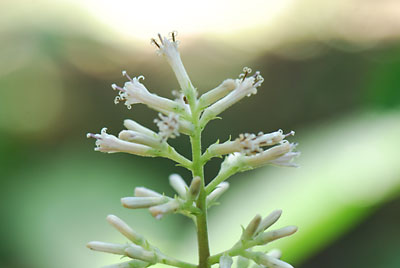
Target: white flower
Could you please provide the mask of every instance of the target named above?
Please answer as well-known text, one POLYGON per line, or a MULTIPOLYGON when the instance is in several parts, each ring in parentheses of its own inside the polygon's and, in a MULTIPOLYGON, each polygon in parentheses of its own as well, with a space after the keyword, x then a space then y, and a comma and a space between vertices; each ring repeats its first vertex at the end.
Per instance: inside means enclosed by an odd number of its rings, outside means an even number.
POLYGON ((173 70, 181 87, 184 92, 188 89, 192 89, 193 86, 185 69, 179 54, 178 47, 178 43, 180 43, 176 40, 177 32, 175 31, 170 33, 170 39, 163 37, 158 33, 159 42, 153 38, 151 41, 158 49, 158 54, 164 56, 169 64, 173 70))
POLYGON ((149 92, 145 86, 140 82, 140 79, 144 79, 144 76, 135 77, 132 79, 124 70, 122 74, 130 80, 124 84, 124 87, 120 87, 115 84, 112 84, 112 88, 115 90, 119 90, 119 94, 114 101, 117 105, 120 101, 125 101, 125 105, 130 109, 133 104, 142 103, 148 106, 153 109, 164 113, 169 112, 182 112, 184 109, 177 103, 171 100, 156 95, 149 92))
POLYGON ((151 156, 151 148, 147 146, 130 142, 124 141, 118 138, 113 135, 107 134, 107 128, 103 128, 100 134, 96 134, 88 133, 87 136, 89 138, 96 138, 96 146, 95 150, 97 151, 110 153, 123 152, 144 156, 151 156))
POLYGON ((205 110, 201 120, 203 125, 207 122, 212 119, 225 110, 246 96, 250 96, 257 93, 257 88, 261 85, 264 80, 258 71, 252 76, 248 76, 252 69, 246 67, 242 70, 244 71, 235 82, 237 87, 227 95, 213 104, 207 108, 205 110))
POLYGON ((161 138, 165 141, 169 138, 175 138, 175 137, 180 135, 179 131, 180 125, 179 119, 179 115, 172 113, 171 113, 167 116, 165 116, 160 113, 159 114, 160 121, 159 119, 154 119, 154 121, 157 125, 159 129, 159 134, 161 138))
POLYGON ((290 151, 286 153, 280 157, 274 160, 271 160, 270 163, 278 166, 297 167, 299 166, 297 164, 292 162, 294 158, 298 157, 301 153, 299 152, 293 152, 297 145, 297 143, 293 143, 291 144, 290 145, 290 151))
POLYGON ((256 168, 267 164, 271 164, 272 162, 273 161, 278 159, 288 153, 294 148, 293 144, 290 144, 287 140, 283 140, 280 144, 273 147, 260 153, 251 156, 247 156, 243 158, 243 162, 248 166, 252 168, 256 168))

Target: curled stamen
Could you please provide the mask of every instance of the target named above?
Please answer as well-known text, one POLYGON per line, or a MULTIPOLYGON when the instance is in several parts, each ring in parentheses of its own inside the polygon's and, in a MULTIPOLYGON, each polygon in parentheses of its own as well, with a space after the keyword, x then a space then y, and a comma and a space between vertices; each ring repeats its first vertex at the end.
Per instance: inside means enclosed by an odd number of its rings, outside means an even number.
POLYGON ((248 67, 244 67, 243 70, 244 73, 240 74, 239 77, 240 79, 241 77, 242 81, 244 81, 248 75, 252 72, 252 69, 248 67))

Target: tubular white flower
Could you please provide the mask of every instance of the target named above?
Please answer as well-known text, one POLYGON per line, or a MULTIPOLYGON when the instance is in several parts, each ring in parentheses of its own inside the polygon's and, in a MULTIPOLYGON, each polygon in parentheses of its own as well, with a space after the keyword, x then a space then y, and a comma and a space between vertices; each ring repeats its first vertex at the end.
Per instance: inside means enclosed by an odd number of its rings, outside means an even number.
POLYGON ((186 199, 187 195, 187 191, 188 187, 186 183, 183 179, 179 174, 171 174, 169 177, 169 182, 172 187, 178 194, 178 195, 184 199, 186 199))
POLYGON ((107 219, 107 221, 123 235, 131 241, 136 244, 142 245, 144 242, 144 237, 137 233, 128 225, 122 220, 116 216, 114 215, 108 215, 106 219, 107 219))
POLYGON ((169 198, 167 197, 161 196, 163 197, 127 197, 121 198, 121 202, 124 207, 129 208, 135 209, 140 208, 147 208, 158 205, 168 202, 169 198))
POLYGON ((292 142, 291 146, 290 151, 282 156, 276 159, 271 161, 270 163, 274 165, 281 166, 294 167, 298 167, 298 165, 292 162, 294 158, 298 157, 301 153, 299 152, 291 152, 296 148, 297 144, 295 143, 294 145, 292 142))
POLYGON ((177 103, 173 101, 166 98, 161 97, 155 94, 150 93, 144 85, 140 81, 140 79, 144 79, 144 76, 135 77, 132 79, 124 70, 122 74, 130 80, 124 84, 124 87, 120 87, 115 84, 112 84, 112 88, 115 90, 119 90, 119 95, 116 97, 114 102, 117 104, 121 101, 125 101, 125 105, 130 109, 133 104, 141 103, 145 104, 151 108, 158 111, 163 112, 182 112, 184 109, 177 103))
POLYGON ((178 200, 175 199, 160 205, 150 207, 149 210, 153 217, 154 217, 157 219, 161 219, 164 215, 175 211, 179 208, 180 204, 178 200))
POLYGON ((276 144, 280 142, 285 138, 290 135, 294 135, 294 131, 292 131, 288 134, 283 134, 283 130, 278 130, 278 131, 266 134, 261 132, 256 135, 247 133, 243 134, 240 134, 238 138, 233 141, 228 141, 224 143, 220 144, 213 144, 208 148, 208 152, 211 156, 215 156, 233 153, 236 152, 240 152, 246 155, 250 155, 258 153, 263 151, 262 146, 271 146, 276 144))
POLYGON ((150 189, 143 187, 136 187, 134 191, 134 195, 137 197, 164 197, 161 194, 150 189))
POLYGON ((246 96, 250 96, 257 93, 257 88, 261 85, 264 80, 260 73, 256 71, 255 75, 248 77, 248 74, 252 71, 246 67, 243 69, 245 74, 241 74, 240 79, 236 79, 236 88, 231 92, 227 95, 212 105, 205 109, 201 119, 203 126, 210 120, 214 118, 219 114, 246 96))
POLYGON ((227 255, 222 255, 219 260, 219 267, 222 268, 231 268, 232 264, 233 264, 233 260, 232 257, 231 257, 227 255))
POLYGON ((289 152, 292 148, 292 146, 288 141, 284 140, 285 141, 282 141, 280 145, 277 145, 269 149, 255 155, 251 156, 247 156, 243 158, 243 162, 248 166, 252 168, 255 168, 271 163, 271 161, 275 160, 289 152))
POLYGON ((109 253, 120 255, 125 255, 125 248, 128 246, 117 244, 109 243, 96 241, 92 241, 87 244, 87 247, 92 250, 109 253))
POLYGON ((159 119, 154 119, 154 121, 157 125, 159 129, 159 133, 158 135, 162 138, 163 142, 169 138, 175 138, 175 137, 180 135, 179 130, 180 123, 179 119, 179 115, 172 113, 171 113, 167 116, 165 116, 160 113, 159 114, 160 121, 159 119))
POLYGON ((107 128, 103 128, 100 134, 96 134, 88 133, 87 138, 96 138, 96 146, 95 150, 97 151, 110 153, 123 152, 144 156, 153 156, 151 152, 152 148, 144 145, 129 142, 122 140, 118 138, 113 135, 107 134, 107 128))
POLYGON ((216 202, 216 201, 222 194, 227 191, 229 187, 229 183, 227 182, 222 182, 208 195, 206 199, 207 205, 208 206, 212 205, 212 203, 216 202))
POLYGON ((170 39, 163 37, 158 33, 159 42, 154 39, 151 40, 153 44, 158 48, 158 54, 164 56, 176 75, 178 82, 180 86, 184 92, 189 88, 193 88, 192 84, 182 62, 178 49, 178 41, 176 40, 177 32, 172 32, 170 39))

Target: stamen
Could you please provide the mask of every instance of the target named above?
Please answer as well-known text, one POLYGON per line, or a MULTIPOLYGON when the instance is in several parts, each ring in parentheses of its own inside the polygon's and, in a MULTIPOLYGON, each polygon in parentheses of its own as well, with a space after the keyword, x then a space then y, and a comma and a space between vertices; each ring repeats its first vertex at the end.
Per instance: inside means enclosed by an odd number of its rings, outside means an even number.
POLYGON ((240 78, 241 78, 243 82, 245 79, 248 75, 249 74, 252 72, 252 69, 248 67, 244 67, 243 70, 244 73, 240 74, 239 77, 240 78))
POLYGON ((295 131, 290 131, 289 133, 285 134, 284 135, 285 138, 289 136, 294 136, 295 135, 295 131))
POLYGON ((176 37, 178 33, 177 31, 173 31, 169 33, 170 36, 173 42, 176 42, 176 37))
POLYGON ((160 33, 158 33, 158 36, 160 41, 163 46, 164 44, 162 37, 160 33))
POLYGON ((110 86, 114 89, 112 90, 118 90, 122 92, 126 92, 126 90, 125 89, 120 87, 115 84, 113 84, 110 86))
POLYGON ((154 38, 151 38, 151 44, 152 44, 158 47, 159 50, 160 48, 160 46, 154 38))
POLYGON ((129 76, 125 70, 123 70, 122 73, 122 75, 126 77, 132 82, 133 82, 131 77, 129 76))

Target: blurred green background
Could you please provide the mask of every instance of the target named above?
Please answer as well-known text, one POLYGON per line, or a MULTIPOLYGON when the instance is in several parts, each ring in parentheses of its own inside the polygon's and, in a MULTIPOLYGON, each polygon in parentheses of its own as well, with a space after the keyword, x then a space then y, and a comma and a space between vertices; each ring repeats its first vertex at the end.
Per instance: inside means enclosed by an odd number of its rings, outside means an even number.
MULTIPOLYGON (((257 213, 264 215, 280 207, 285 211, 276 228, 289 224, 299 225, 299 231, 292 237, 270 246, 283 249, 283 259, 300 268, 325 267, 400 267, 400 102, 400 2, 395 0, 347 0, 325 1, 312 0, 220 1, 91 1, 2 0, 0 5, 0 193, 1 229, 0 268, 96 267, 119 262, 119 257, 89 251, 85 246, 88 241, 95 240, 122 243, 126 240, 104 221, 107 214, 117 214, 164 251, 191 261, 196 261, 196 243, 193 225, 181 216, 172 215, 156 222, 147 211, 130 211, 120 206, 120 197, 133 195, 134 186, 144 186, 172 195, 166 179, 170 173, 179 172, 189 183, 191 175, 168 160, 143 158, 121 154, 110 155, 93 152, 94 141, 85 139, 86 132, 98 133, 104 125, 115 135, 121 130, 123 119, 131 118, 153 129, 156 113, 138 104, 128 111, 124 105, 114 105, 111 83, 122 84, 121 69, 135 76, 143 74, 146 78, 144 84, 153 92, 169 98, 178 85, 172 72, 149 44, 149 39, 159 32, 164 34, 178 29, 182 57, 192 81, 202 94, 225 79, 237 77, 245 65, 261 72, 265 80, 257 95, 246 99, 222 114, 223 120, 211 122, 204 134, 204 145, 246 132, 296 130, 296 136, 289 140, 299 142, 298 150, 302 152, 298 169, 268 167, 234 176, 231 180, 231 188, 221 199, 221 205, 212 209, 210 219, 211 248, 214 253, 227 248, 239 237, 241 225, 245 225, 257 213)), ((170 141, 183 155, 190 155, 187 136, 170 141)), ((217 173, 221 160, 214 160, 206 167, 208 181, 217 173)))

